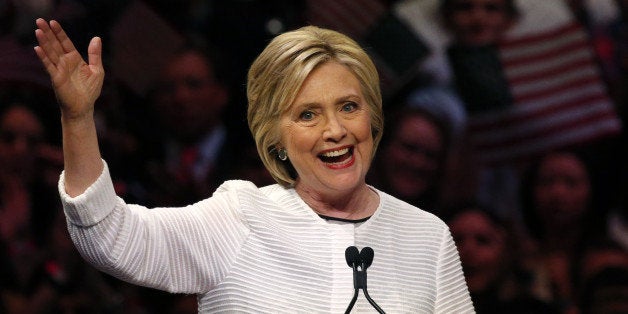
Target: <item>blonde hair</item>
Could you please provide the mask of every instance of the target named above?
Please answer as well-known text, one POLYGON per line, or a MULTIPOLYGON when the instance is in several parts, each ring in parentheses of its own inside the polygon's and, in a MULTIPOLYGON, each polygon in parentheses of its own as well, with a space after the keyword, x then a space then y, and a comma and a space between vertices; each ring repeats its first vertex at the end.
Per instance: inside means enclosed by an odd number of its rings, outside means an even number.
POLYGON ((327 62, 337 62, 347 67, 359 81, 371 115, 371 127, 374 145, 373 155, 382 137, 383 123, 382 100, 378 75, 375 65, 365 51, 353 40, 338 32, 313 26, 307 26, 277 36, 271 41, 253 63, 248 73, 247 91, 248 105, 247 117, 250 130, 254 138, 261 160, 272 176, 281 186, 290 187, 295 184, 296 175, 291 163, 277 159, 277 145, 280 140, 279 120, 282 115, 289 109, 307 76, 318 66, 327 62))

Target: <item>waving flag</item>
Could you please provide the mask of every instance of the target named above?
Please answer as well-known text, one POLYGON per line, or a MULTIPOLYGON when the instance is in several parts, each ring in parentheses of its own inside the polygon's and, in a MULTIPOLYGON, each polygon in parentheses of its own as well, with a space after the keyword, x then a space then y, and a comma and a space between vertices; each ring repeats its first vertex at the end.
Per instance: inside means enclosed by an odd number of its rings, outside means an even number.
POLYGON ((470 95, 479 102, 469 105, 465 98, 471 142, 477 148, 481 162, 494 164, 525 158, 559 147, 582 144, 616 134, 621 131, 621 124, 601 78, 588 35, 576 22, 568 6, 562 1, 530 0, 515 0, 522 14, 516 24, 510 29, 494 55, 490 52, 476 51, 471 54, 463 54, 470 62, 462 62, 469 69, 460 71, 447 55, 452 39, 442 27, 438 10, 439 0, 403 0, 394 7, 394 14, 424 40, 432 53, 425 63, 424 70, 445 84, 451 84, 459 74, 476 82, 467 86, 465 97, 470 95))
POLYGON ((506 38, 499 47, 499 56, 513 102, 512 106, 473 114, 469 118, 470 139, 479 152, 481 161, 495 163, 522 158, 564 146, 581 144, 620 132, 621 124, 601 78, 586 32, 577 23, 569 23, 559 27, 515 38, 506 38))
POLYGON ((306 17, 309 23, 321 27, 330 28, 342 32, 355 39, 359 39, 365 34, 374 22, 387 12, 387 6, 380 0, 355 0, 351 1, 337 0, 308 0, 306 3, 306 17))

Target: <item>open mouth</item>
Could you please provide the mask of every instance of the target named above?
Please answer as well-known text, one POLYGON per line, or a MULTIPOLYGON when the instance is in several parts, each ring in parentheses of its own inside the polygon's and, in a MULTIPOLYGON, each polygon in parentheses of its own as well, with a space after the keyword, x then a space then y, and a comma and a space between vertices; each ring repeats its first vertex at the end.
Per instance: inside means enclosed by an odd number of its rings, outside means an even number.
POLYGON ((335 165, 341 165, 351 161, 352 160, 353 152, 353 147, 346 147, 341 149, 332 151, 328 151, 318 155, 319 159, 325 163, 335 165))

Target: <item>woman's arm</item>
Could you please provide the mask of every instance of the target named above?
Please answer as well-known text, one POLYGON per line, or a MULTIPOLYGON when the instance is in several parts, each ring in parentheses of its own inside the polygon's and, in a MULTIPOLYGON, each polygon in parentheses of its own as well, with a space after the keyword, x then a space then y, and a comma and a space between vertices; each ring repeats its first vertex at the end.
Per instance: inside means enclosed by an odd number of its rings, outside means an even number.
POLYGON ((475 313, 463 273, 458 252, 449 229, 445 226, 441 244, 439 260, 438 260, 437 289, 437 298, 434 313, 475 313))
POLYGON ((36 20, 37 28, 34 32, 39 44, 34 49, 51 78, 54 90, 60 106, 63 143, 65 179, 65 190, 72 197, 82 194, 99 176, 103 169, 98 143, 94 118, 94 103, 100 94, 104 79, 104 71, 102 63, 102 44, 100 38, 94 36, 88 47, 88 58, 89 64, 85 62, 58 22, 52 20, 48 23, 41 18, 36 20))

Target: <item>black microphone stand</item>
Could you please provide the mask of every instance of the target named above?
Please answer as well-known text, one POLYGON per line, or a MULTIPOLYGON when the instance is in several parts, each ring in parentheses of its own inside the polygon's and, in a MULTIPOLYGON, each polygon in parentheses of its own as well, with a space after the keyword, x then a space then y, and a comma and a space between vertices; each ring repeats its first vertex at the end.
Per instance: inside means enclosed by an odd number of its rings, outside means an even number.
POLYGON ((367 289, 367 275, 366 271, 373 261, 374 253, 373 249, 369 247, 364 247, 360 253, 360 258, 362 262, 362 268, 363 278, 359 279, 363 280, 362 289, 365 296, 371 305, 380 313, 385 313, 376 303, 370 296, 367 289))
POLYGON ((367 285, 367 276, 366 269, 372 264, 374 253, 371 247, 364 247, 360 253, 355 246, 349 246, 345 252, 345 257, 348 265, 353 269, 354 289, 354 294, 352 299, 345 312, 345 314, 349 314, 355 303, 358 297, 359 289, 363 290, 365 296, 369 302, 378 312, 383 314, 385 313, 368 294, 367 285))

